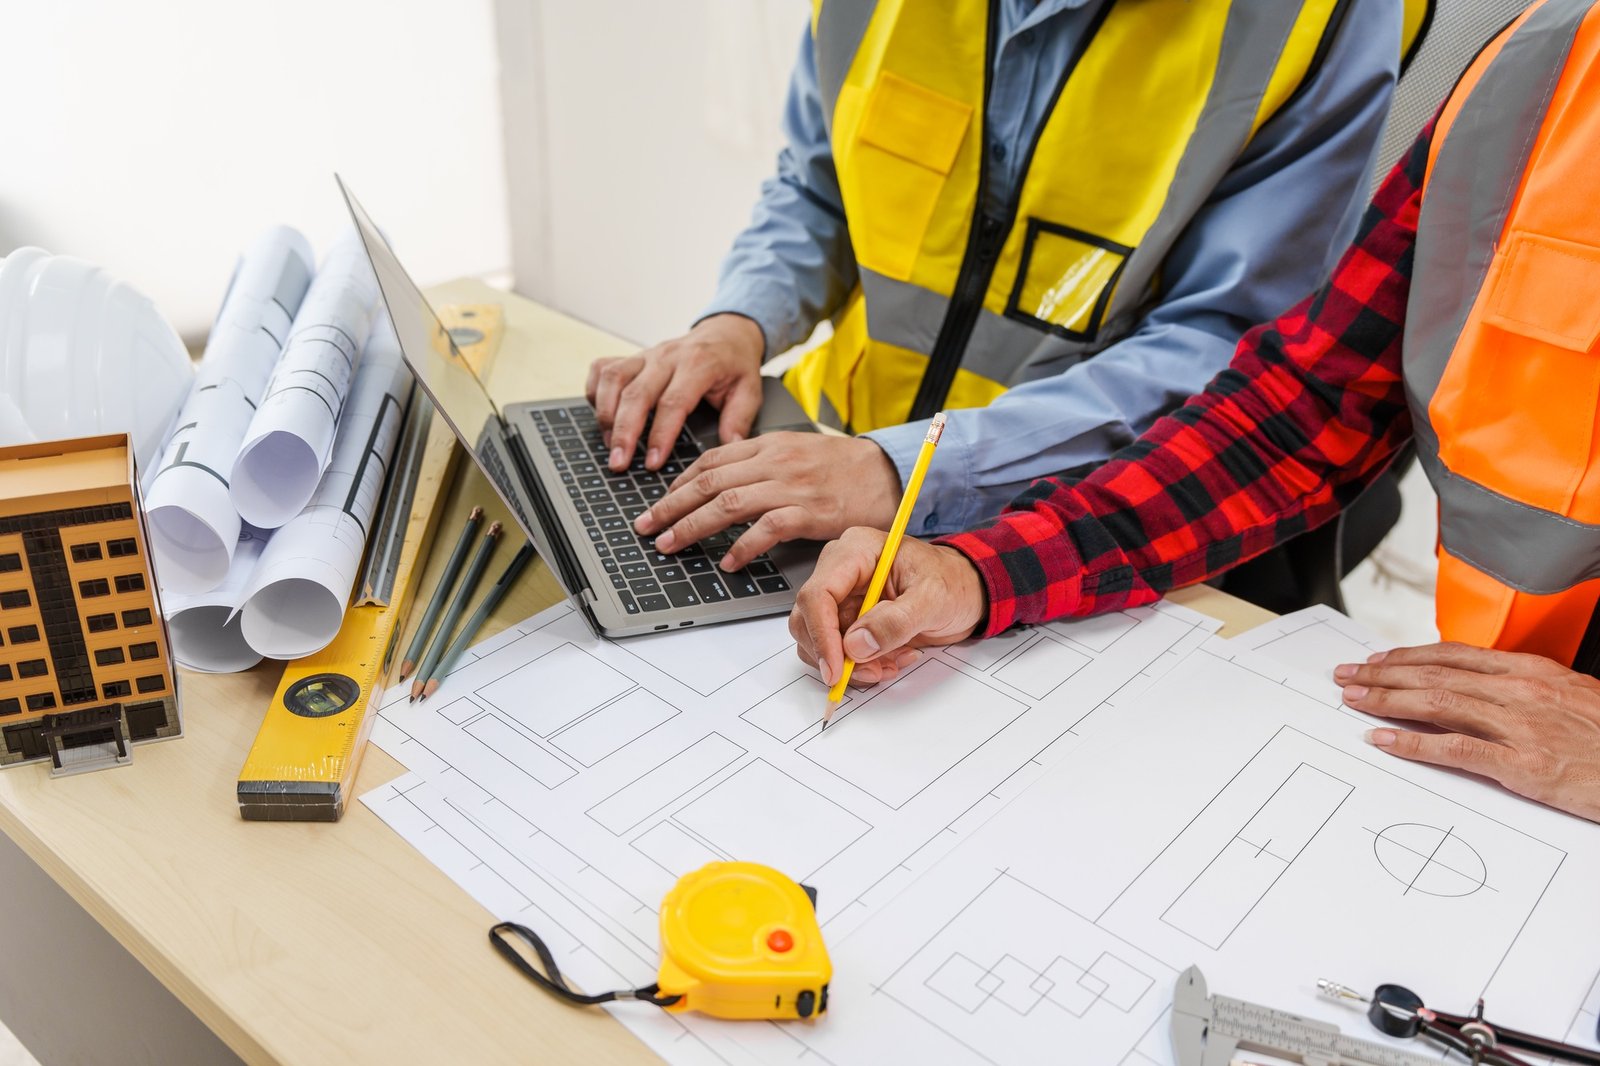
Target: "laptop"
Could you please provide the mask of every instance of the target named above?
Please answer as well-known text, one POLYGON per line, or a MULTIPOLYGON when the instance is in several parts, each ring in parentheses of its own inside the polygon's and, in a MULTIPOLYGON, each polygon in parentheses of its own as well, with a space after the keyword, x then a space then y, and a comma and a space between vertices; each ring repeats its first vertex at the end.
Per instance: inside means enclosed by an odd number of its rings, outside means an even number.
MULTIPOLYGON (((671 556, 655 552, 653 539, 633 533, 633 520, 663 495, 674 477, 717 441, 716 413, 704 405, 680 434, 669 461, 657 472, 644 469, 643 442, 626 472, 611 473, 594 412, 584 397, 498 405, 459 354, 449 334, 362 207, 340 179, 339 185, 370 260, 405 359, 415 377, 553 571, 564 590, 598 636, 624 637, 787 612, 815 563, 818 547, 813 541, 781 545, 735 573, 724 573, 717 564, 746 525, 738 525, 671 556)), ((754 432, 816 429, 779 380, 765 378, 763 410, 754 432)))

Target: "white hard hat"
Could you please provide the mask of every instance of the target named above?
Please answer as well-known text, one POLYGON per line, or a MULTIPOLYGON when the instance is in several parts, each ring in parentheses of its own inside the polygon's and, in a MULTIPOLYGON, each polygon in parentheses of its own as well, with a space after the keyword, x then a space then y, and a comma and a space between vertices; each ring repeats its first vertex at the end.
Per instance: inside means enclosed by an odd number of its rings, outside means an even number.
POLYGON ((39 248, 21 248, 0 260, 0 444, 71 438, 110 432, 129 433, 141 471, 152 464, 192 384, 193 366, 182 341, 149 299, 92 264, 66 256, 53 256, 39 248))

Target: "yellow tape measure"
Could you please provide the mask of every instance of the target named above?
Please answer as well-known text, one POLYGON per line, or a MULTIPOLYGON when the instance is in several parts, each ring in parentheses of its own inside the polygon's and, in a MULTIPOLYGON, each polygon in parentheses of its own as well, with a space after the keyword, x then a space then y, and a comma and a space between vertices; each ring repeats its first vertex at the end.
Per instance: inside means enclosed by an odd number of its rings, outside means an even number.
MULTIPOLYGON (((381 688, 391 664, 389 657, 409 604, 412 579, 420 573, 445 498, 456 452, 455 437, 443 419, 434 418, 428 432, 387 605, 366 604, 349 608, 335 640, 320 652, 288 663, 238 779, 237 797, 242 817, 248 820, 301 821, 334 821, 343 816, 374 717, 367 714, 370 697, 381 688)), ((464 360, 483 374, 503 336, 503 310, 497 305, 453 305, 440 308, 440 319, 450 331, 464 360)), ((426 402, 419 389, 415 402, 426 402)))
POLYGON ((827 1012, 831 965, 816 917, 812 892, 770 867, 748 862, 713 862, 681 878, 663 901, 660 914, 661 961, 656 984, 637 989, 583 995, 569 986, 541 938, 524 926, 505 921, 491 928, 490 941, 498 952, 528 977, 568 1002, 589 1005, 624 999, 639 999, 672 1011, 694 1011, 725 1019, 803 1019, 817 1017, 827 1012), (545 967, 542 973, 503 936, 512 932, 533 949, 545 967))

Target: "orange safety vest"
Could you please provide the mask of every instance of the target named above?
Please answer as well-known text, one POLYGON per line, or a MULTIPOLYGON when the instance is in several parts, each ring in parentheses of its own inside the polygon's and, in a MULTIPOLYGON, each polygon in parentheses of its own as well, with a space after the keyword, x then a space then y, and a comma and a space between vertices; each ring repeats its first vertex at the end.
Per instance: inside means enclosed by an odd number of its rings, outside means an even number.
POLYGON ((1404 379, 1421 461, 1441 500, 1437 621, 1444 638, 1573 661, 1600 595, 1600 226, 1600 0, 1542 0, 1498 36, 1469 67, 1439 116, 1425 180, 1404 338, 1404 379))

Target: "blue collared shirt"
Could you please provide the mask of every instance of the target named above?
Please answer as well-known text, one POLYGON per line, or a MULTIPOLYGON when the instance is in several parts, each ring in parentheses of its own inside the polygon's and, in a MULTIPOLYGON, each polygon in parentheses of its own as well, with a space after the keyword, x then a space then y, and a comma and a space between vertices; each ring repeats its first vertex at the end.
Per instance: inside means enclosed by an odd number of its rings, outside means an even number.
MULTIPOLYGON (((1362 209, 1398 65, 1402 14, 1399 0, 1353 0, 1317 72, 1288 105, 1261 128, 1174 246, 1163 264, 1164 297, 1131 335, 1059 375, 1021 384, 983 408, 952 410, 909 527, 925 535, 965 529, 995 514, 1033 479, 1102 461, 1184 400, 1227 365, 1243 331, 1278 314, 1318 286, 1352 235, 1362 209)), ((700 317, 729 311, 749 316, 764 330, 769 356, 793 347, 842 306, 858 275, 836 179, 809 31, 804 35, 782 119, 787 145, 779 154, 777 173, 764 183, 752 219, 722 264, 716 296, 700 317)), ((1053 87, 1102 3, 1116 0, 1000 0, 1000 48, 984 118, 994 209, 1015 192, 1028 143, 1046 116, 1053 87)), ((884 449, 906 480, 927 429, 921 424, 887 427, 866 435, 884 449)))

